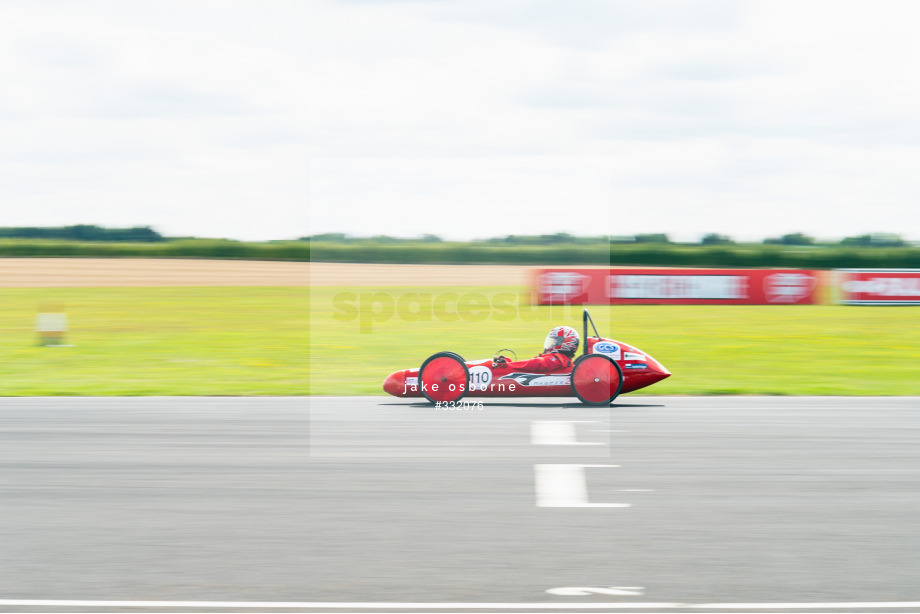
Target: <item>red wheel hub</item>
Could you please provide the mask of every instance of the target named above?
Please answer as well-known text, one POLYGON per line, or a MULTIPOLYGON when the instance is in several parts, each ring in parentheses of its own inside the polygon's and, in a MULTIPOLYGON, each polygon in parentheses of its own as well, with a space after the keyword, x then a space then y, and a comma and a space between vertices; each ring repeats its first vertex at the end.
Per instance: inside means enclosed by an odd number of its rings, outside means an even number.
POLYGON ((431 400, 445 402, 455 401, 462 397, 465 391, 467 380, 467 372, 463 364, 454 358, 447 356, 435 358, 426 364, 421 375, 420 382, 424 385, 427 395, 431 400))
POLYGON ((573 386, 583 400, 589 403, 600 404, 607 402, 616 395, 619 384, 619 375, 614 365, 608 360, 602 358, 598 359, 591 359, 582 361, 572 375, 573 386))

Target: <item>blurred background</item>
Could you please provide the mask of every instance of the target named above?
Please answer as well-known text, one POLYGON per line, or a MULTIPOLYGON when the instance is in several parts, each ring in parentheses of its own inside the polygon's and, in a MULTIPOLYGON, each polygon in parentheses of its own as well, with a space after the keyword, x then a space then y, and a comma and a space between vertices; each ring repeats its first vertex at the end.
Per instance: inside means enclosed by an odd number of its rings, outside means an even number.
POLYGON ((796 610, 918 609, 918 447, 920 244, 918 3, 907 1, 626 0, 417 2, 413 0, 133 0, 0 2, 0 166, 0 506, 0 611, 161 610, 214 600, 236 610, 286 600, 288 610, 403 610, 582 609, 727 609, 725 603, 796 610), (558 399, 490 403, 474 411, 442 412, 412 400, 383 396, 382 379, 446 349, 473 361, 511 347, 521 359, 537 354, 548 331, 559 324, 580 328, 582 309, 589 308, 601 334, 640 348, 668 367, 673 376, 601 410, 558 399))

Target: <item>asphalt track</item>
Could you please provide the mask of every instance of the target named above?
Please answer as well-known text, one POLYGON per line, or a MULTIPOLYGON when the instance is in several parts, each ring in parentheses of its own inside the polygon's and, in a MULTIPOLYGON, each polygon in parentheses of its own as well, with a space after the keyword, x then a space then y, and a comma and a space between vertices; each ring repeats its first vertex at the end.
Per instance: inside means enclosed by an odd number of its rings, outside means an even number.
POLYGON ((458 611, 920 611, 920 398, 623 397, 609 410, 562 402, 486 403, 482 409, 436 410, 420 403, 389 398, 0 398, 0 611, 458 611))

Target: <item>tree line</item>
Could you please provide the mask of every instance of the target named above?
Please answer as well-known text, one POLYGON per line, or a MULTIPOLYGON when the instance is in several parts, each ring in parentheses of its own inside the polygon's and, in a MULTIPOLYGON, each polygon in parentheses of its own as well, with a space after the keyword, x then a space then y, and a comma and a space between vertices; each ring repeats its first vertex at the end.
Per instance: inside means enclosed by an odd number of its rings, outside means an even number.
MULTIPOLYGON (((530 246, 595 245, 603 244, 618 245, 688 245, 725 246, 742 244, 726 235, 711 233, 704 235, 698 243, 673 242, 666 233, 639 234, 623 236, 591 236, 581 237, 565 233, 541 235, 509 235, 502 237, 475 240, 466 242, 456 242, 493 246, 530 246)), ((804 246, 878 247, 882 248, 911 247, 910 243, 898 235, 889 233, 873 233, 850 237, 837 241, 822 241, 803 233, 791 233, 776 237, 765 238, 761 245, 804 246)), ((437 235, 429 234, 414 238, 402 238, 385 235, 377 235, 369 237, 357 237, 341 233, 322 233, 298 239, 320 243, 393 245, 398 244, 435 244, 446 242, 437 235)))
POLYGON ((108 228, 95 225, 81 225, 50 227, 0 227, 0 238, 19 239, 45 239, 52 240, 122 242, 136 242, 141 243, 165 241, 167 239, 148 226, 125 228, 108 228))
MULTIPOLYGON (((567 233, 555 233, 539 235, 513 235, 462 242, 474 245, 497 246, 555 246, 578 245, 582 246, 613 245, 686 245, 726 246, 742 244, 728 236, 714 233, 705 234, 698 243, 681 243, 673 241, 665 233, 653 233, 622 236, 578 236, 567 233)), ((165 237, 148 225, 128 228, 111 228, 94 225, 81 224, 77 225, 54 227, 0 227, 0 239, 34 239, 76 241, 156 243, 165 241, 192 240, 196 237, 165 237)), ((910 243, 898 235, 889 233, 873 233, 845 238, 839 241, 821 241, 803 233, 792 233, 766 239, 761 242, 765 245, 796 246, 829 246, 890 248, 911 247, 910 243)), ((300 238, 296 240, 320 243, 396 245, 401 244, 435 244, 446 243, 440 236, 427 234, 414 238, 404 238, 381 235, 369 237, 356 237, 342 233, 324 233, 300 238)))

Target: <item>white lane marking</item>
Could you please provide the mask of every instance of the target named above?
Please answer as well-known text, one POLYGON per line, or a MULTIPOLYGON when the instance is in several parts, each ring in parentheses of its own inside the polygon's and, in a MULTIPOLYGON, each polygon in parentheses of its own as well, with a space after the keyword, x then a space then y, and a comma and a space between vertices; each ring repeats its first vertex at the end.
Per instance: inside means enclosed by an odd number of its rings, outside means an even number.
POLYGON ((228 610, 233 608, 265 610, 270 609, 313 609, 326 610, 339 609, 362 610, 458 610, 462 609, 477 610, 605 610, 613 608, 626 610, 671 608, 680 607, 679 603, 557 603, 547 601, 532 603, 423 603, 369 602, 278 601, 90 601, 35 599, 1 599, 0 606, 40 607, 129 608, 213 608, 228 610))
POLYGON ((604 442, 581 442, 577 441, 577 435, 574 424, 578 422, 584 423, 584 421, 532 421, 531 428, 532 443, 536 445, 605 445, 604 442))
POLYGON ((545 591, 550 594, 564 596, 584 596, 594 594, 599 594, 617 596, 639 596, 643 595, 644 587, 562 587, 558 588, 548 589, 545 591))
POLYGON ((398 610, 455 609, 482 609, 486 610, 519 609, 531 610, 544 609, 560 610, 571 609, 702 609, 780 610, 793 609, 841 609, 848 611, 855 609, 920 609, 920 601, 904 602, 839 602, 817 603, 705 603, 603 602, 544 602, 446 603, 374 602, 259 602, 187 601, 113 601, 91 600, 43 600, 0 600, 0 607, 23 607, 154 608, 271 609, 394 609, 398 610))
POLYGON ((920 601, 914 602, 839 602, 817 603, 717 603, 677 606, 698 609, 764 609, 768 610, 789 609, 842 609, 846 611, 853 609, 909 608, 920 608, 920 601))
POLYGON ((536 506, 544 507, 630 507, 630 504, 612 503, 589 503, 584 468, 599 467, 618 467, 618 465, 547 464, 546 464, 535 464, 536 506))

